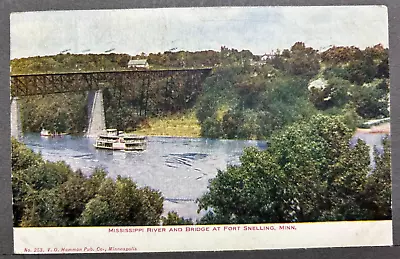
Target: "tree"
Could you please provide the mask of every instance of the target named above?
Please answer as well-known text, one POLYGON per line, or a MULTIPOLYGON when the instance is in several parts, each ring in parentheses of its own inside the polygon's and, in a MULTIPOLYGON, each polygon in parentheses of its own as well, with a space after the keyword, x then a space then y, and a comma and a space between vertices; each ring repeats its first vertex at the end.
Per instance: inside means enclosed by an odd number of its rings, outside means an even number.
POLYGON ((258 111, 260 118, 260 130, 262 135, 267 138, 274 132, 280 130, 285 126, 297 121, 307 119, 317 112, 316 110, 308 99, 307 81, 300 78, 283 78, 277 79, 274 83, 274 87, 266 94, 266 98, 262 102, 262 104, 258 111))
POLYGON ((198 200, 199 211, 203 209, 209 211, 206 216, 202 218, 201 223, 211 224, 244 223, 300 222, 335 220, 349 220, 374 219, 369 212, 372 208, 364 206, 365 194, 370 169, 369 149, 364 142, 358 141, 353 148, 349 144, 352 137, 352 132, 344 123, 340 117, 320 115, 316 115, 307 122, 298 122, 273 135, 266 151, 260 151, 253 148, 247 149, 241 159, 241 166, 229 166, 226 171, 219 171, 217 175, 210 183, 208 192, 198 200))
POLYGON ((177 212, 173 211, 169 211, 171 212, 168 212, 167 217, 162 217, 162 225, 192 225, 194 224, 192 220, 190 219, 186 219, 182 217, 179 216, 177 212))
POLYGON ((17 171, 26 169, 33 166, 37 166, 43 162, 40 155, 28 148, 23 144, 19 142, 14 138, 12 136, 11 143, 11 147, 12 151, 11 158, 11 167, 13 171, 17 171))
POLYGON ((391 147, 389 139, 385 138, 383 142, 383 152, 379 152, 375 148, 375 168, 370 176, 367 181, 366 187, 364 191, 364 206, 368 212, 368 217, 379 220, 386 220, 391 219, 392 212, 391 199, 392 188, 391 187, 391 147))
POLYGON ((353 89, 352 94, 352 102, 353 102, 357 112, 361 117, 369 119, 376 118, 389 117, 389 112, 388 108, 389 104, 389 85, 387 81, 378 79, 371 83, 367 85, 359 86, 353 89))
POLYGON ((321 54, 321 60, 324 62, 334 65, 344 64, 352 60, 358 59, 362 58, 363 54, 361 50, 358 48, 354 46, 348 47, 341 46, 337 47, 338 46, 333 46, 321 54))
POLYGON ((233 66, 220 68, 216 70, 214 74, 205 81, 204 86, 204 92, 198 103, 196 115, 200 122, 202 131, 202 136, 216 138, 220 137, 229 138, 251 138, 263 139, 268 137, 273 131, 281 129, 285 125, 289 124, 301 119, 305 119, 317 111, 308 100, 307 80, 301 76, 287 76, 278 71, 268 64, 260 68, 248 66, 241 67, 233 66))
POLYGON ((285 70, 291 74, 295 75, 299 75, 311 78, 318 73, 320 68, 319 57, 318 51, 313 49, 310 47, 306 47, 304 43, 300 42, 296 42, 291 48, 289 53, 287 52, 284 54, 289 58, 286 58, 284 64, 285 70))
POLYGON ((320 110, 326 110, 332 108, 341 108, 349 102, 350 98, 349 94, 352 89, 350 82, 341 78, 332 77, 327 81, 327 85, 322 89, 316 88, 311 88, 309 96, 310 100, 314 105, 314 106, 320 110))
POLYGON ((20 225, 22 227, 33 227, 31 226, 40 227, 56 227, 67 226, 63 216, 63 211, 60 198, 57 194, 57 189, 46 189, 41 191, 29 193, 29 194, 25 199, 24 213, 20 225))
POLYGON ((359 85, 363 85, 365 83, 370 83, 376 77, 378 72, 377 70, 377 66, 374 61, 372 57, 368 56, 365 56, 361 59, 350 61, 347 69, 348 71, 348 77, 344 79, 346 79, 353 83, 355 83, 359 85))
POLYGON ((93 192, 89 187, 90 177, 88 180, 81 172, 77 171, 69 177, 69 179, 58 187, 57 190, 58 197, 60 198, 60 203, 63 209, 63 216, 68 226, 79 226, 79 221, 78 216, 82 214, 88 204, 89 200, 95 197, 96 192, 93 192))
POLYGON ((221 124, 221 122, 214 116, 204 120, 204 121, 201 125, 201 134, 203 137, 214 138, 219 138, 222 136, 223 132, 221 124))
POLYGON ((115 182, 110 179, 105 179, 101 184, 96 196, 87 203, 91 206, 86 206, 80 219, 81 224, 86 225, 143 225, 158 225, 163 209, 163 198, 160 193, 152 190, 147 187, 142 188, 138 188, 134 182, 127 178, 118 177, 115 182))

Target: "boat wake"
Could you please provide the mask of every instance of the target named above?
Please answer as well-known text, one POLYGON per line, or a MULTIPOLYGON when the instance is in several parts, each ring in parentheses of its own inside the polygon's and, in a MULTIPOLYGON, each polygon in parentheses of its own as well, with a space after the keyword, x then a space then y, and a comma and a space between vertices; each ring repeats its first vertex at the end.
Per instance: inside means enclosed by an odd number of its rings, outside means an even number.
POLYGON ((165 163, 168 167, 177 168, 180 166, 184 166, 191 167, 193 166, 193 162, 199 160, 206 158, 208 156, 207 154, 197 153, 183 153, 181 154, 170 154, 163 157, 166 157, 165 163))
POLYGON ((165 201, 174 202, 172 203, 187 202, 195 202, 196 200, 197 199, 189 198, 164 198, 165 201))

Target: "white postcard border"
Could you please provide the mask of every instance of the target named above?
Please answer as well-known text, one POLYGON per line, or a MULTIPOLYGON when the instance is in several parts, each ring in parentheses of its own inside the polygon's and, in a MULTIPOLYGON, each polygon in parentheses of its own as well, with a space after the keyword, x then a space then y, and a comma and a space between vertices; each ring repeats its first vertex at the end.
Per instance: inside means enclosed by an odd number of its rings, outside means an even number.
POLYGON ((123 253, 146 252, 173 252, 251 250, 285 249, 308 248, 344 247, 381 246, 393 246, 392 229, 392 220, 386 221, 370 221, 338 222, 279 224, 255 224, 233 225, 178 225, 174 226, 132 227, 117 226, 103 227, 54 227, 32 228, 14 228, 14 254, 59 254, 82 253, 123 253))

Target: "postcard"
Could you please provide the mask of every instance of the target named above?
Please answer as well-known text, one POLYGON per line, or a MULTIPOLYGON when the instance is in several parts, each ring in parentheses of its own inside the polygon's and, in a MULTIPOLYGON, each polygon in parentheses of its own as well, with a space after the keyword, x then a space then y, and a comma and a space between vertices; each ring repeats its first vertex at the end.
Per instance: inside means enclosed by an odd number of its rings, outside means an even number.
POLYGON ((386 6, 312 6, 302 7, 282 6, 167 8, 23 12, 10 14, 11 37, 10 84, 14 252, 18 254, 113 253, 252 250, 333 247, 392 246, 390 91, 388 31, 388 15, 386 6))

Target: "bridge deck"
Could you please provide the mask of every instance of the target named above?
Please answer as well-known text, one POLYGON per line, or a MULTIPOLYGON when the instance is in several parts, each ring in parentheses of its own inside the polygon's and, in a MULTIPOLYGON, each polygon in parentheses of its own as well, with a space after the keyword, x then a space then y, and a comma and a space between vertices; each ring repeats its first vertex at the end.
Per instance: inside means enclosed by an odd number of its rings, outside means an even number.
POLYGON ((165 79, 169 82, 178 79, 178 81, 185 81, 185 86, 190 88, 189 85, 197 87, 211 72, 213 68, 207 67, 201 68, 186 68, 152 69, 139 69, 99 71, 77 71, 65 72, 43 73, 21 74, 11 74, 11 96, 24 96, 41 95, 57 93, 74 92, 102 89, 108 87, 116 87, 120 89, 127 89, 140 88, 141 92, 145 88, 149 88, 152 83, 165 79))

